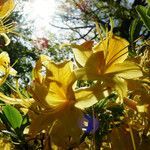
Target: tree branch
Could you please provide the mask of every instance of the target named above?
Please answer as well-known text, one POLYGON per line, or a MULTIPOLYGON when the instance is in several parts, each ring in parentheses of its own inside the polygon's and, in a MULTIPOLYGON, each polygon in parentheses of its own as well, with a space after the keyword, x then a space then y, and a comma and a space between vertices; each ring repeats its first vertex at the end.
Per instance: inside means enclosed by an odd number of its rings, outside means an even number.
POLYGON ((50 23, 51 26, 61 29, 69 30, 72 29, 81 29, 90 28, 94 28, 96 26, 94 25, 83 26, 73 27, 67 27, 69 28, 65 27, 61 27, 50 23))

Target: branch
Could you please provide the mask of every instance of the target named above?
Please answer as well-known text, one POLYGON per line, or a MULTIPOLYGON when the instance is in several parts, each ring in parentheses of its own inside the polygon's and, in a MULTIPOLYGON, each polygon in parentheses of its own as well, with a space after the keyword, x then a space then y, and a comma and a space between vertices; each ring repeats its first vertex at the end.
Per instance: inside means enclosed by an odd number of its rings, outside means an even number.
MULTIPOLYGON (((91 27, 88 31, 88 32, 83 35, 78 31, 73 28, 72 28, 69 26, 70 29, 75 32, 81 37, 74 39, 74 41, 77 40, 83 39, 87 41, 87 39, 85 37, 92 31, 95 26, 94 24, 92 27, 91 25, 91 27)), ((68 26, 68 25, 67 24, 67 26, 68 26)))
POLYGON ((72 27, 67 27, 69 28, 65 27, 61 27, 50 23, 51 26, 61 29, 69 30, 72 29, 78 29, 91 28, 95 27, 95 25, 84 26, 72 27))

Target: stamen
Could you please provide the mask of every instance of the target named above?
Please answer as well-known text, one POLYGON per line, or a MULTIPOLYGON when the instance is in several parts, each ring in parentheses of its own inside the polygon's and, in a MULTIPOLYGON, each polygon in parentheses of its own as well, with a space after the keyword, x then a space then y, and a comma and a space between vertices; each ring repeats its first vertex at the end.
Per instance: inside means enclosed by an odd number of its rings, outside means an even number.
POLYGON ((15 25, 13 21, 12 23, 7 17, 3 17, 5 18, 0 19, 0 33, 6 33, 11 32, 15 29, 15 25))

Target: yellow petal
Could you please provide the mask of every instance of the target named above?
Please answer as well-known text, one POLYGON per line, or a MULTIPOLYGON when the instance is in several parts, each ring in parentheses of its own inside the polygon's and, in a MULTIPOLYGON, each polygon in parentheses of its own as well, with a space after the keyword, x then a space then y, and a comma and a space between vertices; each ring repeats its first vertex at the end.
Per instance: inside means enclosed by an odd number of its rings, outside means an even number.
POLYGON ((59 110, 64 108, 68 101, 69 102, 70 100, 74 101, 74 94, 72 90, 68 91, 62 87, 62 85, 57 82, 50 82, 50 84, 51 85, 47 86, 43 84, 39 84, 38 82, 34 82, 31 87, 30 92, 35 100, 37 101, 38 105, 44 108, 50 109, 48 110, 51 111, 59 111, 59 110), (39 90, 40 92, 42 94, 39 94, 39 90))
POLYGON ((32 120, 30 125, 29 128, 29 134, 30 138, 32 138, 36 136, 37 134, 43 130, 47 130, 49 126, 50 127, 52 125, 54 120, 51 115, 47 114, 42 114, 38 115, 32 120))
POLYGON ((104 98, 104 94, 105 88, 101 83, 98 82, 96 83, 90 87, 86 88, 81 88, 75 91, 75 97, 77 102, 75 103, 75 107, 82 109, 84 109, 94 105, 96 103, 101 99, 104 98))
POLYGON ((85 42, 84 43, 80 45, 72 44, 71 45, 73 48, 73 52, 76 60, 78 64, 80 64, 83 68, 87 60, 93 52, 92 53, 93 41, 87 41, 85 42))
POLYGON ((98 101, 96 96, 94 94, 92 90, 88 88, 83 88, 85 89, 80 89, 76 91, 75 90, 75 95, 77 102, 75 103, 75 107, 79 108, 80 109, 84 109, 89 107, 93 105, 98 101))
POLYGON ((72 62, 71 61, 67 61, 62 63, 56 64, 55 63, 50 61, 51 60, 45 60, 47 61, 39 62, 37 63, 35 71, 37 78, 33 83, 31 86, 30 91, 30 92, 33 96, 33 97, 39 104, 41 106, 45 108, 50 108, 53 110, 59 111, 59 109, 61 109, 70 101, 74 101, 75 99, 74 94, 72 88, 72 86, 76 79, 74 73, 72 72, 73 66, 72 62), (45 73, 39 73, 41 69, 41 63, 46 68, 45 73), (39 77, 38 72, 42 77, 42 81, 39 82, 39 77), (39 90, 42 93, 40 94, 39 95, 39 90))
POLYGON ((93 49, 95 51, 104 51, 105 56, 106 60, 106 64, 109 65, 119 63, 121 63, 127 58, 128 54, 128 48, 129 42, 122 38, 117 36, 115 36, 110 33, 106 38, 106 39, 96 45, 93 49))
POLYGON ((103 75, 105 67, 104 53, 101 51, 99 52, 93 53, 88 59, 86 63, 84 68, 79 69, 75 70, 76 77, 79 79, 85 80, 89 79, 90 80, 97 80, 101 78, 100 74, 101 75, 103 75))
POLYGON ((42 84, 42 85, 37 82, 34 82, 31 87, 30 92, 35 100, 39 103, 37 104, 42 107, 50 110, 50 109, 54 110, 55 109, 59 110, 59 108, 61 108, 66 102, 69 98, 66 97, 69 96, 70 93, 67 95, 64 90, 60 87, 59 86, 56 82, 51 82, 49 87, 48 85, 48 87, 42 84))
POLYGON ((14 9, 15 5, 14 0, 2 0, 0 3, 0 18, 2 18, 9 15, 12 10, 14 9))
POLYGON ((9 70, 9 74, 13 76, 16 76, 17 72, 16 70, 10 67, 9 70))
POLYGON ((67 88, 74 83, 76 79, 74 74, 73 71, 73 63, 70 61, 64 61, 66 62, 56 64, 56 63, 50 61, 47 63, 43 63, 43 64, 47 69, 47 73, 46 77, 48 80, 57 82, 61 83, 63 87, 67 87, 67 88))
POLYGON ((124 62, 119 64, 115 64, 108 68, 107 69, 105 72, 105 74, 110 73, 118 74, 116 75, 125 79, 129 79, 141 77, 143 75, 141 69, 138 65, 139 64, 137 64, 133 62, 128 61, 124 61, 124 62))
POLYGON ((148 108, 149 104, 144 104, 146 105, 138 105, 136 106, 138 111, 138 112, 143 113, 147 113, 148 112, 148 108))
POLYGON ((8 67, 9 63, 10 65, 10 60, 9 56, 7 52, 2 52, 0 55, 0 65, 2 65, 6 67, 8 67))
POLYGON ((49 61, 50 59, 48 56, 44 55, 40 55, 40 57, 38 61, 37 60, 36 65, 34 69, 33 70, 33 78, 40 83, 42 83, 43 78, 41 74, 42 67, 42 63, 45 62, 45 63, 49 61))
POLYGON ((80 137, 81 133, 80 123, 83 116, 83 115, 82 111, 81 111, 73 106, 73 107, 65 109, 61 114, 58 119, 55 123, 51 131, 51 134, 52 140, 55 144, 64 148, 64 149, 68 149, 68 146, 73 145, 79 144, 80 137))
POLYGON ((5 74, 6 74, 10 64, 10 60, 9 56, 7 52, 2 52, 0 55, 0 71, 5 74))
POLYGON ((75 71, 75 75, 77 79, 82 80, 88 80, 87 74, 86 73, 86 69, 84 68, 79 68, 81 69, 76 69, 75 71))
POLYGON ((79 123, 81 119, 82 115, 82 112, 78 109, 73 106, 72 107, 68 107, 62 111, 60 112, 50 114, 52 113, 50 113, 42 112, 41 114, 37 115, 35 114, 36 117, 32 117, 35 118, 31 121, 31 125, 29 127, 29 134, 31 138, 36 136, 37 134, 43 130, 46 130, 46 132, 49 132, 52 138, 52 140, 55 144, 63 146, 65 143, 65 145, 68 144, 64 142, 69 140, 70 143, 70 137, 77 140, 78 139, 79 139, 81 129, 79 127, 79 123))
POLYGON ((10 66, 10 60, 9 56, 7 52, 2 52, 0 55, 0 71, 6 74, 9 74, 15 76, 17 73, 18 72, 11 67, 10 66))
POLYGON ((45 98, 45 100, 50 107, 52 108, 56 108, 58 109, 62 107, 65 107, 65 105, 69 100, 73 100, 74 102, 74 95, 72 90, 68 91, 62 87, 62 85, 55 82, 51 82, 49 88, 48 92, 45 98))
POLYGON ((34 81, 29 89, 28 88, 29 92, 33 95, 32 96, 38 104, 38 105, 42 107, 49 108, 48 104, 46 103, 45 98, 46 97, 48 93, 48 89, 45 85, 41 85, 40 83, 35 81, 35 83, 34 81), (40 95, 39 93, 40 91, 40 95))
POLYGON ((125 80, 119 77, 115 76, 113 79, 113 83, 111 83, 115 85, 113 85, 114 87, 114 88, 118 94, 120 99, 120 102, 123 103, 123 98, 126 97, 127 97, 127 90, 128 92, 127 88, 127 84, 125 80))
POLYGON ((9 150, 14 149, 15 146, 13 145, 11 141, 6 138, 6 139, 2 137, 0 139, 0 150, 9 150))
POLYGON ((104 55, 102 51, 101 52, 97 52, 92 54, 87 61, 85 66, 84 69, 80 69, 76 71, 76 75, 79 76, 84 76, 81 74, 86 73, 87 78, 91 80, 96 80, 100 78, 100 74, 101 76, 104 72, 105 63, 104 59, 104 55))

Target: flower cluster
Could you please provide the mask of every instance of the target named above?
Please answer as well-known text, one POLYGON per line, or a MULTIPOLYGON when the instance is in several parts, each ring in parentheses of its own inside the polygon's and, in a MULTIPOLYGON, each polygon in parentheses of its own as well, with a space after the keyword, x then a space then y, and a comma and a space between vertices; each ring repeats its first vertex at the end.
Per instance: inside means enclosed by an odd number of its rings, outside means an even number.
MULTIPOLYGON (((96 105, 101 101, 113 93, 117 96, 117 101, 113 102, 116 104, 124 104, 130 108, 140 112, 145 112, 149 114, 149 106, 148 102, 149 96, 149 88, 148 84, 150 83, 149 76, 149 58, 150 54, 148 50, 145 51, 143 56, 139 56, 136 60, 128 57, 128 50, 129 42, 121 37, 115 35, 111 32, 108 32, 105 37, 101 39, 99 43, 96 44, 92 41, 87 41, 80 45, 76 44, 68 44, 71 46, 74 56, 74 63, 70 60, 65 60, 59 64, 53 61, 47 55, 40 55, 33 69, 32 76, 32 80, 31 84, 27 86, 28 98, 18 92, 19 98, 9 97, 0 92, 0 99, 6 103, 17 105, 23 113, 27 113, 30 119, 30 125, 26 128, 30 129, 27 132, 29 139, 35 138, 39 133, 44 133, 49 137, 50 135, 52 141, 55 145, 63 147, 67 149, 68 148, 79 145, 81 136, 83 132, 83 125, 86 132, 95 132, 100 124, 98 121, 98 117, 92 116, 96 123, 96 130, 90 123, 91 116, 85 114, 87 113, 87 109, 96 105), (91 83, 82 87, 78 86, 78 82, 82 81, 84 83, 89 81, 91 83), (138 102, 137 97, 141 100, 141 104, 138 102), (91 125, 93 129, 89 129, 91 125)), ((0 34, 4 36, 7 39, 6 33, 11 32, 12 28, 12 24, 5 24, 6 18, 14 8, 14 0, 8 0, 0 3, 0 34)), ((15 76, 17 72, 10 66, 10 60, 8 55, 5 51, 0 54, 0 70, 2 73, 0 80, 0 86, 4 83, 9 74, 15 76)), ((6 42, 6 45, 10 42, 6 42)))

